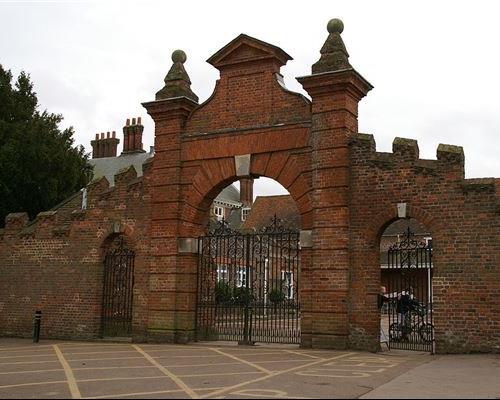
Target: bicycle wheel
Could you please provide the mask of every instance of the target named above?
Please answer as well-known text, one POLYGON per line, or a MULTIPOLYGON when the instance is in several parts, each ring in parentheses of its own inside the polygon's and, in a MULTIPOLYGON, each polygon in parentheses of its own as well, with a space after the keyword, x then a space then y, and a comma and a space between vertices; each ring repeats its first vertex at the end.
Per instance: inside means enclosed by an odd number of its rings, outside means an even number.
POLYGON ((398 342, 402 340, 403 338, 403 327, 398 323, 392 323, 389 328, 389 336, 390 340, 394 342, 398 342))
POLYGON ((424 343, 430 343, 434 340, 433 339, 434 328, 432 324, 423 323, 420 327, 418 331, 420 337, 424 343))

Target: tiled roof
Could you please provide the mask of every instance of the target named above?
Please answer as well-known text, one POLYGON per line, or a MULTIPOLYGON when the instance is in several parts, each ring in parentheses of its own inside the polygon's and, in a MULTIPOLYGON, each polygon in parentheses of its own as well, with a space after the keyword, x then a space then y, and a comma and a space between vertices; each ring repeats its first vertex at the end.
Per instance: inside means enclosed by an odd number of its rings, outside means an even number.
POLYGON ((281 220, 282 225, 288 228, 300 229, 300 215, 295 202, 290 195, 280 195, 278 196, 258 196, 253 204, 250 212, 245 222, 243 223, 241 228, 245 230, 257 230, 271 224, 272 220, 275 215, 281 220))
POLYGON ((97 180, 104 176, 105 176, 111 186, 114 186, 114 176, 121 170, 129 167, 133 165, 137 172, 138 176, 143 176, 142 165, 146 160, 152 156, 152 154, 144 152, 145 153, 138 153, 126 154, 115 157, 96 158, 89 160, 90 165, 92 165, 94 174, 93 176, 93 180, 97 180))

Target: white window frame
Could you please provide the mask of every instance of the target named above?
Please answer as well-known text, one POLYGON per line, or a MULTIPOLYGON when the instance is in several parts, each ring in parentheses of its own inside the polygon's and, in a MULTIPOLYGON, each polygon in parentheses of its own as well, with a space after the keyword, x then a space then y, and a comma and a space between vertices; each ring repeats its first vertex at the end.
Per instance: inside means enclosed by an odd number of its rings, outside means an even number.
POLYGON ((242 208, 241 217, 241 221, 245 221, 247 218, 250 212, 251 208, 245 207, 247 208, 242 208))
POLYGON ((229 281, 228 266, 226 265, 218 265, 217 268, 217 282, 227 282, 229 281))
POLYGON ((214 206, 214 213, 218 220, 220 220, 224 219, 225 212, 224 207, 220 206, 214 206))
POLYGON ((235 286, 238 287, 246 287, 247 271, 247 270, 246 266, 237 266, 235 272, 235 286))
POLYGON ((291 271, 282 270, 281 273, 281 280, 284 285, 285 289, 286 290, 285 295, 287 299, 293 299, 294 297, 294 273, 291 271))

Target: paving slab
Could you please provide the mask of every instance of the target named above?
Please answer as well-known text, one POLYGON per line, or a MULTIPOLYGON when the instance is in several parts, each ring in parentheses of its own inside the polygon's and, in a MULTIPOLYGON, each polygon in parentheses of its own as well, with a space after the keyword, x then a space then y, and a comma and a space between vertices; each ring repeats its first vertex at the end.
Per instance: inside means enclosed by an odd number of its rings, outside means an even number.
POLYGON ((481 398, 496 399, 500 398, 500 355, 448 355, 444 356, 436 356, 427 363, 419 366, 393 379, 389 382, 375 389, 361 398, 366 399, 389 398, 393 399, 400 398, 423 398, 472 399, 481 398))

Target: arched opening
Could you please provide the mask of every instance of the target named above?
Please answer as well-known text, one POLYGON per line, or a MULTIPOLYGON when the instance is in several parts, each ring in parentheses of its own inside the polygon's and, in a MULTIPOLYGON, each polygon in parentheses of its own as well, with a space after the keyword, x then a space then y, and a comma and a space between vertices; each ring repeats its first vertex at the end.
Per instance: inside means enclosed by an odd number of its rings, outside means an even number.
POLYGON ((381 285, 379 300, 379 307, 381 311, 381 342, 385 342, 389 348, 434 352, 434 341, 432 279, 433 274, 432 245, 432 234, 428 228, 415 218, 398 219, 386 227, 380 239, 380 263, 381 285))
POLYGON ((135 252, 124 234, 113 234, 105 240, 103 247, 103 288, 101 322, 101 333, 102 337, 130 337, 132 334, 134 272, 135 256, 135 252))
POLYGON ((274 181, 267 179, 260 182, 251 178, 243 178, 238 183, 227 186, 215 197, 209 211, 209 226, 199 240, 199 253, 196 333, 197 340, 228 340, 248 344, 257 342, 278 343, 300 343, 301 338, 300 329, 300 214, 295 202, 285 189, 274 181))

